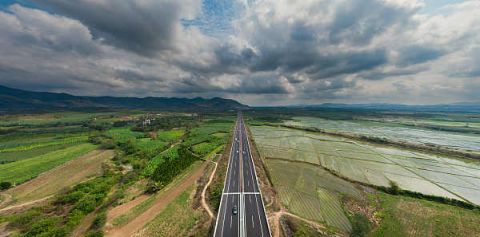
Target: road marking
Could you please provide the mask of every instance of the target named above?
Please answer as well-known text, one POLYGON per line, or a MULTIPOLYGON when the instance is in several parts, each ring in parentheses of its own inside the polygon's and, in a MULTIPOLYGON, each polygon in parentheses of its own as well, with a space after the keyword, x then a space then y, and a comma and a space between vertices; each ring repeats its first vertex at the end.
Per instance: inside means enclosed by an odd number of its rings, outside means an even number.
POLYGON ((254 223, 253 213, 252 216, 252 220, 253 228, 255 228, 255 221, 254 223))
MULTIPOLYGON (((227 192, 229 191, 229 187, 228 182, 230 176, 230 172, 228 171, 232 168, 230 166, 232 162, 232 153, 234 145, 235 144, 232 144, 229 156, 229 160, 227 170, 227 175, 225 179, 225 183, 224 186, 227 186, 227 192)), ((225 221, 226 211, 226 207, 224 207, 223 219, 222 224, 222 228, 221 233, 223 234, 224 227, 225 221)), ((221 218, 217 218, 215 226, 214 236, 216 236, 217 230, 218 222, 220 219, 221 218)), ((238 121, 235 126, 236 126, 235 132, 234 133, 234 137, 237 133, 238 129, 238 121)), ((220 206, 220 210, 221 210, 223 203, 223 194, 221 199, 220 206)), ((228 203, 228 198, 227 201, 228 203)))
MULTIPOLYGON (((257 208, 257 213, 259 217, 260 226, 262 235, 261 236, 263 237, 264 236, 263 231, 263 225, 261 220, 260 219, 260 214, 258 206, 258 202, 257 195, 255 195, 256 204, 257 208)), ((268 220, 267 221, 268 223, 268 220)))
MULTIPOLYGON (((253 207, 254 209, 256 205, 258 219, 260 226, 261 235, 258 236, 266 237, 264 233, 264 221, 266 221, 266 230, 269 236, 271 237, 271 235, 268 221, 266 219, 266 214, 256 172, 252 155, 250 149, 250 144, 246 128, 240 113, 235 126, 234 135, 235 141, 232 143, 227 170, 228 173, 225 182, 226 186, 223 191, 220 207, 224 209, 221 234, 217 235, 217 228, 218 222, 222 218, 217 218, 214 235, 216 237, 232 233, 224 233, 223 228, 226 221, 226 214, 228 207, 228 196, 227 196, 225 201, 223 201, 223 195, 237 195, 239 199, 232 197, 231 200, 235 205, 234 198, 239 206, 240 212, 239 218, 237 218, 238 226, 238 233, 240 237, 245 237, 246 233, 246 210, 244 195, 250 194, 249 199, 250 204, 252 204, 252 200, 251 195, 256 195, 254 200, 256 203, 253 207), (244 174, 247 174, 247 186, 250 187, 250 179, 252 182, 253 192, 243 192, 244 182, 244 174), (237 167, 236 168, 237 162, 240 167, 238 177, 236 173, 237 167), (243 166, 250 166, 246 169, 246 173, 242 170, 243 166), (260 215, 260 204, 263 209, 263 215, 260 215), (230 193, 230 187, 234 188, 233 192, 230 193), (240 177, 238 185, 236 182, 240 177), (242 142, 247 145, 242 146, 242 142), (232 167, 234 169, 232 177, 232 167), (242 149, 242 153, 238 152, 242 149), (233 167, 230 166, 233 162, 233 167)), ((253 212, 251 217, 253 229, 255 227, 255 214, 253 212)), ((233 214, 230 214, 230 228, 232 228, 233 218, 233 214)))
POLYGON ((250 195, 248 194, 252 195, 257 194, 257 195, 262 193, 258 192, 242 192, 244 193, 240 192, 231 192, 229 193, 224 193, 221 195, 237 195, 241 194, 250 195))

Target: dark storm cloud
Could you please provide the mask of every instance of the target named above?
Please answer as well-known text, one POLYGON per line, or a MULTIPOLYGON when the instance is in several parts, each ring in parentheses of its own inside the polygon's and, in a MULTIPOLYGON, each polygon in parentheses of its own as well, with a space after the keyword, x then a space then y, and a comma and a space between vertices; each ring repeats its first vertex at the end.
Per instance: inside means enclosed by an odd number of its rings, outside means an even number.
MULTIPOLYGON (((359 73, 367 70, 371 70, 389 63, 386 47, 370 45, 371 41, 387 32, 413 24, 410 18, 416 8, 404 8, 377 0, 362 1, 358 0, 340 2, 304 3, 308 15, 301 17, 293 16, 277 17, 268 17, 272 15, 281 14, 276 12, 284 9, 271 8, 269 12, 254 14, 238 23, 240 30, 243 25, 254 24, 253 30, 245 32, 245 36, 255 50, 254 56, 246 60, 240 55, 233 56, 229 54, 229 59, 237 60, 223 60, 224 64, 247 65, 251 72, 281 71, 289 78, 290 74, 301 71, 307 74, 313 80, 317 79, 334 78, 341 75, 359 73), (319 16, 325 15, 323 22, 311 22, 319 16), (360 49, 367 46, 369 49, 360 49)), ((410 58, 405 58, 406 62, 410 58)))
POLYGON ((118 1, 100 0, 96 1, 84 0, 73 1, 63 0, 34 0, 40 5, 51 8, 56 12, 78 20, 87 26, 93 33, 95 37, 104 39, 109 44, 144 55, 151 56, 157 54, 160 50, 172 49, 176 32, 180 26, 180 20, 185 13, 185 7, 181 1, 169 0, 154 0, 138 1, 132 0, 118 1))
POLYGON ((430 46, 420 45, 413 45, 400 49, 399 54, 400 55, 396 63, 400 66, 407 66, 424 63, 433 60, 438 59, 446 53, 444 49, 440 49, 434 48, 430 46))
POLYGON ((403 27, 412 23, 410 18, 416 9, 414 8, 405 8, 390 4, 385 4, 385 2, 380 0, 353 0, 338 5, 332 22, 328 25, 328 39, 332 44, 347 43, 358 45, 363 45, 367 44, 375 37, 383 33, 391 27, 400 25, 403 27))
POLYGON ((218 67, 216 71, 227 71, 231 70, 235 71, 234 68, 241 69, 250 67, 250 65, 254 64, 258 57, 254 51, 250 48, 244 48, 238 53, 233 50, 231 46, 222 46, 214 50, 214 52, 218 61, 215 66, 218 67))
POLYGON ((222 93, 241 94, 286 94, 291 93, 291 89, 290 84, 286 78, 277 75, 269 74, 252 74, 247 76, 239 75, 235 76, 229 75, 224 75, 213 79, 204 77, 197 75, 181 81, 181 85, 179 85, 175 88, 175 92, 180 93, 189 93, 193 92, 198 93, 202 93, 214 91, 218 91, 222 93))

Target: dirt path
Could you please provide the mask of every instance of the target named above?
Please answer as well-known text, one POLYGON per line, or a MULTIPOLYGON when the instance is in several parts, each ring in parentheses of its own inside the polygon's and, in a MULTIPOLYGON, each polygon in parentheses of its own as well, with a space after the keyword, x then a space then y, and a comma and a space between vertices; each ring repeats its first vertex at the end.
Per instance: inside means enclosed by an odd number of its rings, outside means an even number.
POLYGON ((6 237, 11 236, 10 232, 6 230, 6 227, 8 223, 4 222, 5 223, 1 223, 0 226, 0 237, 6 237))
POLYGON ((0 207, 8 205, 8 203, 10 203, 12 199, 12 196, 9 194, 5 193, 1 193, 0 196, 2 196, 3 197, 0 202, 0 207))
POLYGON ((208 182, 205 186, 202 192, 201 197, 201 203, 204 209, 206 210, 210 217, 210 219, 214 219, 215 218, 214 215, 205 199, 206 192, 213 179, 217 169, 218 164, 216 163, 218 162, 210 161, 215 164, 215 166, 211 174, 208 182))
POLYGON ((111 223, 114 219, 126 213, 136 206, 140 204, 146 200, 151 196, 149 195, 144 194, 144 195, 139 196, 132 200, 121 205, 115 207, 108 211, 107 216, 107 223, 111 223))
POLYGON ((175 186, 160 195, 156 200, 152 207, 147 210, 128 223, 120 227, 109 230, 106 231, 105 236, 110 237, 130 237, 136 232, 140 230, 148 223, 153 220, 156 216, 189 187, 195 183, 203 174, 208 163, 204 162, 195 172, 186 177, 180 182, 175 186))
POLYGON ((0 209, 0 214, 9 214, 14 213, 23 209, 46 201, 50 198, 54 196, 55 195, 52 195, 39 199, 31 201, 17 205, 11 206, 5 207, 7 208, 0 209))
POLYGON ((273 220, 270 222, 274 225, 271 226, 272 232, 272 237, 280 237, 280 218, 284 215, 290 216, 294 218, 298 219, 314 227, 318 230, 326 231, 326 227, 318 223, 301 217, 286 211, 287 210, 280 210, 280 211, 270 214, 272 215, 267 218, 273 220))
POLYGON ((98 209, 98 207, 96 210, 88 214, 75 229, 70 235, 70 237, 79 237, 84 235, 82 234, 85 234, 94 220, 96 216, 98 209))

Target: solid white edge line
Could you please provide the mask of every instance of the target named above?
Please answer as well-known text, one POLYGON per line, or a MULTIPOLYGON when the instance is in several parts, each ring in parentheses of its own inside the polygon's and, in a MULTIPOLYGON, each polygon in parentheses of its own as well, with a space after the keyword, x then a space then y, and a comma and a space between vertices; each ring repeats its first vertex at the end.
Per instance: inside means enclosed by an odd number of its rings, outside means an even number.
MULTIPOLYGON (((260 215, 259 210, 257 195, 255 195, 256 204, 257 210, 257 214, 259 219, 261 232, 262 237, 264 236, 263 231, 263 226, 260 215)), ((261 195, 260 198, 262 198, 261 195)), ((262 204, 263 206, 263 201, 262 204)), ((268 223, 268 218, 267 221, 268 223)), ((265 217, 266 219, 266 216, 265 217)))
MULTIPOLYGON (((261 193, 260 186, 258 183, 258 177, 256 173, 255 164, 255 163, 251 154, 251 148, 250 143, 248 137, 248 133, 246 129, 246 127, 244 127, 247 134, 247 139, 248 147, 250 152, 249 154, 252 161, 253 167, 255 173, 255 177, 257 182, 257 184, 260 194, 262 206, 264 210, 265 217, 266 219, 269 236, 271 237, 271 231, 269 224, 268 219, 266 215, 267 215, 263 201, 263 197, 261 193)), ((243 117, 242 115, 242 119, 243 121, 243 117)))
MULTIPOLYGON (((230 165, 232 159, 231 158, 233 148, 233 144, 235 141, 235 136, 237 132, 238 120, 237 118, 237 120, 234 129, 232 144, 231 143, 231 148, 229 156, 229 160, 228 164, 227 171, 228 172, 230 165)), ((217 217, 215 227, 214 234, 213 236, 215 237, 217 232, 218 222, 220 218, 218 218, 220 213, 221 212, 217 213, 217 217)), ((222 195, 220 204, 219 209, 220 212, 221 208, 223 201, 223 195, 222 195)), ((224 190, 225 188, 226 183, 227 185, 228 174, 225 178, 224 185, 224 190)), ((225 219, 226 211, 226 210, 224 210, 224 217, 225 219)), ((223 225, 222 225, 222 229, 223 229, 223 225)), ((226 209, 226 208, 227 207, 223 208, 226 209)), ((224 220, 223 223, 221 223, 224 224, 224 220)))

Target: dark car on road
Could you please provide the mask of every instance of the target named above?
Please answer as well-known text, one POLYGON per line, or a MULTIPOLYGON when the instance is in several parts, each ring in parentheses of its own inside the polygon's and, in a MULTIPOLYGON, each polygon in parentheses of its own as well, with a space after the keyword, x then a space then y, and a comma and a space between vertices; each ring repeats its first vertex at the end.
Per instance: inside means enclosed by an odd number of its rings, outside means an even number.
POLYGON ((233 206, 232 210, 232 214, 235 215, 239 214, 238 213, 238 209, 236 205, 234 206, 233 206))

